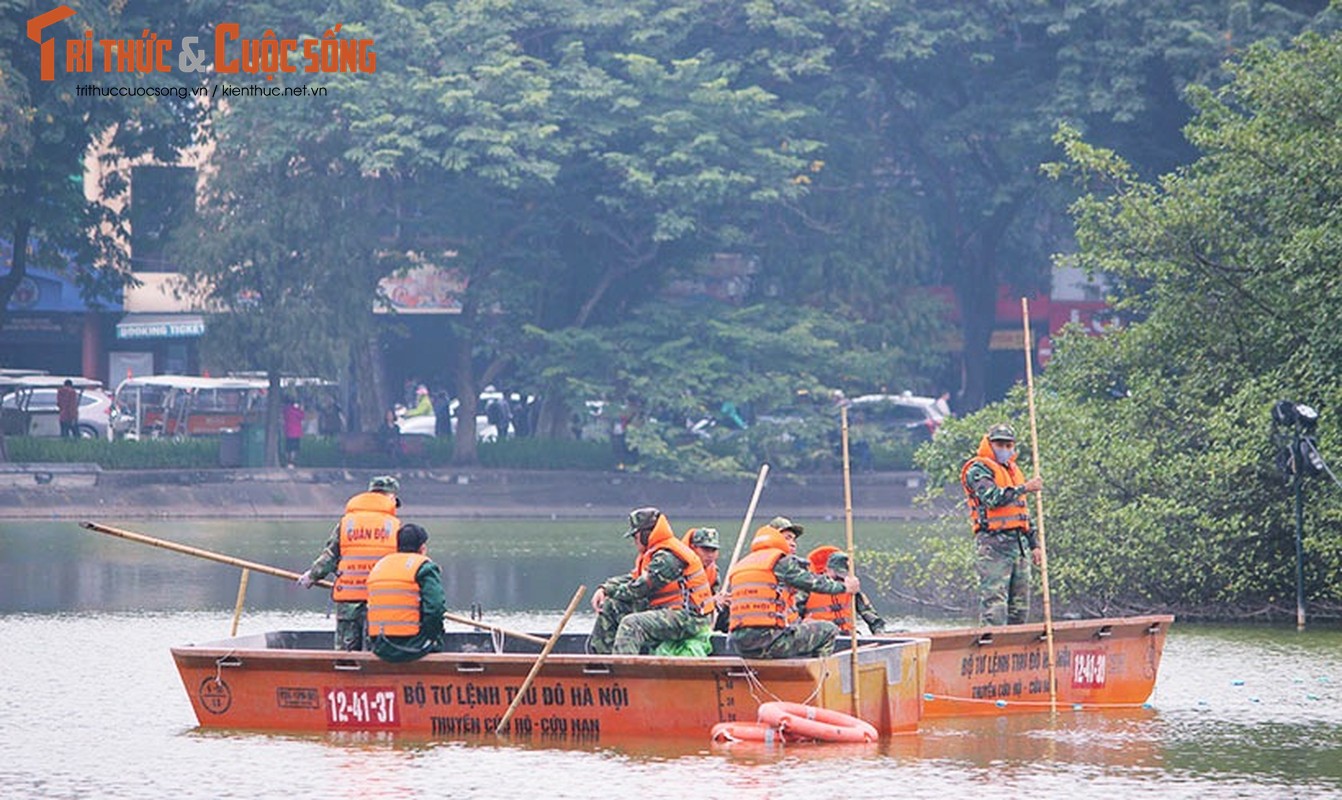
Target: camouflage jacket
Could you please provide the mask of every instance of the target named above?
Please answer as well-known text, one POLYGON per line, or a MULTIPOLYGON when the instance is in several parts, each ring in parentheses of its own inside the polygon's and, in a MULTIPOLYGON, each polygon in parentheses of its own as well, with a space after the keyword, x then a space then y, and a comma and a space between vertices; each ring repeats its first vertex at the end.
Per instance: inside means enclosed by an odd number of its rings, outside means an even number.
MULTIPOLYGON (((885 628, 885 621, 875 610, 864 593, 860 592, 856 596, 856 610, 858 615, 867 625, 870 631, 874 634, 882 633, 885 628)), ((811 592, 801 591, 797 593, 796 606, 798 613, 805 616, 805 607, 811 592)))
POLYGON ((623 601, 635 601, 647 599, 654 593, 668 583, 679 580, 687 564, 672 552, 664 548, 653 555, 643 573, 631 579, 626 575, 617 576, 606 581, 602 587, 607 597, 623 601))

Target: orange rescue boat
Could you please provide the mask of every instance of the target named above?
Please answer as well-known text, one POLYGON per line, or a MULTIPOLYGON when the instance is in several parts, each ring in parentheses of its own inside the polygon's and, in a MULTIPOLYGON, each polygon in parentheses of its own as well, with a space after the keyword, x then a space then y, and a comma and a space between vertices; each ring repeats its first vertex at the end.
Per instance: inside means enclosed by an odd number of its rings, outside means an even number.
MULTIPOLYGON (((446 651, 404 664, 388 663, 369 653, 333 651, 330 631, 276 631, 172 648, 172 654, 201 727, 301 731, 383 731, 452 739, 493 732, 541 651, 535 642, 474 632, 448 632, 446 651)), ((916 730, 924 702, 928 640, 912 637, 874 640, 858 649, 859 708, 853 709, 851 654, 845 650, 825 659, 746 660, 726 652, 724 636, 714 637, 714 655, 702 658, 592 655, 585 653, 586 635, 564 634, 546 660, 507 729, 511 736, 558 742, 599 742, 655 736, 703 737, 719 722, 756 719, 759 704, 780 699, 850 713, 873 725, 882 737, 916 730)))
MULTIPOLYGON (((1048 711, 1051 706, 1049 686, 1048 651, 1043 623, 1018 625, 922 631, 906 634, 931 640, 924 710, 924 718, 1048 711)), ((1065 710, 1139 707, 1147 701, 1153 692, 1167 631, 1175 618, 1171 615, 1144 616, 1055 622, 1053 626, 1056 659, 1057 707, 1065 710)))

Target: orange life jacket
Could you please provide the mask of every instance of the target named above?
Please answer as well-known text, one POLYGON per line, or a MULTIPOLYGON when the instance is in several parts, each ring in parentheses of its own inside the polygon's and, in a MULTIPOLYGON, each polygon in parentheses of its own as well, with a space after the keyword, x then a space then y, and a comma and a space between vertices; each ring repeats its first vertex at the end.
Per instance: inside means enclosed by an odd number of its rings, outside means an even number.
POLYGON ((649 599, 650 608, 683 608, 694 610, 701 614, 710 614, 713 610, 712 591, 700 558, 694 551, 674 536, 664 514, 658 520, 649 537, 645 559, 641 559, 645 568, 655 552, 666 550, 673 552, 685 565, 679 579, 667 583, 654 592, 649 599))
POLYGON ((853 596, 849 593, 833 594, 826 594, 812 591, 807 597, 803 615, 806 619, 830 621, 839 627, 842 632, 851 633, 853 629, 853 621, 850 613, 853 596))
POLYGON ((775 529, 765 526, 756 533, 751 545, 751 551, 731 568, 727 577, 730 605, 729 631, 744 627, 785 628, 798 620, 795 606, 795 590, 778 579, 774 572, 774 567, 780 559, 790 554, 790 547, 784 535, 775 529))
POLYGON ((961 472, 961 483, 967 497, 974 532, 1027 531, 1031 525, 1024 493, 1019 493, 1013 501, 1001 506, 990 508, 984 506, 967 480, 968 471, 973 464, 979 463, 991 468, 995 484, 1000 488, 1020 487, 1025 481, 1024 475, 1017 465, 1015 454, 1006 465, 1000 464, 995 457, 986 434, 980 444, 977 454, 965 462, 961 472))
MULTIPOLYGON (((843 633, 851 633, 853 629, 853 621, 850 613, 853 598, 850 593, 828 594, 816 592, 811 592, 807 597, 802 614, 806 619, 825 620, 835 623, 843 633)), ((826 545, 815 548, 807 555, 811 571, 816 574, 822 574, 826 572, 829 556, 836 552, 840 552, 840 548, 830 545, 826 545)))
POLYGON ((366 581, 370 571, 380 558, 396 550, 396 536, 399 525, 394 498, 380 492, 364 492, 353 497, 347 502, 345 513, 340 522, 339 535, 340 558, 337 568, 339 573, 332 592, 332 599, 338 602, 363 602, 367 600, 366 581))
POLYGON ((382 557, 371 570, 367 579, 367 620, 369 637, 375 637, 380 634, 399 637, 419 634, 421 623, 420 611, 421 595, 416 573, 429 559, 425 554, 396 552, 382 557))

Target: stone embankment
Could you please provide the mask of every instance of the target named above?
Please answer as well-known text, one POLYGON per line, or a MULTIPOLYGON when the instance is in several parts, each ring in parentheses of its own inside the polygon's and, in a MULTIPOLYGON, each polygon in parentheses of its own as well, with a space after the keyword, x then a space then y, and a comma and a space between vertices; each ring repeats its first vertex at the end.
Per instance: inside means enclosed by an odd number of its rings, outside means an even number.
MULTIPOLYGON (((330 518, 353 493, 363 490, 374 471, 331 469, 237 469, 109 471, 82 464, 0 464, 0 519, 258 518, 330 518)), ((416 515, 429 517, 576 518, 620 517, 639 505, 658 505, 670 514, 733 517, 746 511, 754 486, 754 479, 679 482, 622 472, 449 469, 399 471, 403 499, 416 515)), ((784 513, 810 519, 843 519, 844 493, 841 475, 792 475, 772 473, 766 483, 757 512, 760 516, 784 513)), ((860 473, 852 477, 852 508, 856 519, 895 519, 929 517, 933 512, 913 499, 924 490, 924 477, 918 472, 860 473)))

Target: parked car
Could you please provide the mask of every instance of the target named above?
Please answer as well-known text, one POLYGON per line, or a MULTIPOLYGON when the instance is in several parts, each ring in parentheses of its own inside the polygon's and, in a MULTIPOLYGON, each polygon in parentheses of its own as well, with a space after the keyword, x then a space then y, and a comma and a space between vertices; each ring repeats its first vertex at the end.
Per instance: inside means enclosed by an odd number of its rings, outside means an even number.
POLYGON ((849 416, 853 424, 874 424, 890 430, 904 429, 917 441, 929 440, 939 428, 944 420, 944 416, 938 408, 936 398, 913 395, 910 391, 895 395, 875 394, 858 396, 849 400, 849 416))
MULTIPOLYGON (((503 398, 502 394, 491 387, 479 393, 476 411, 476 441, 490 442, 498 440, 498 428, 490 422, 487 413, 488 403, 503 398)), ((437 418, 435 414, 406 417, 403 413, 407 410, 398 404, 396 411, 399 429, 402 435, 436 436, 437 418)), ((458 398, 454 398, 448 403, 452 434, 455 435, 457 427, 457 411, 460 404, 458 398)))
MULTIPOLYGON (((56 397, 57 390, 68 379, 64 376, 32 375, 5 379, 0 390, 6 393, 0 400, 0 414, 6 435, 60 436, 60 428, 56 397)), ((99 382, 79 377, 70 379, 74 388, 80 392, 78 416, 78 431, 81 438, 111 439, 110 414, 113 400, 99 382)))

